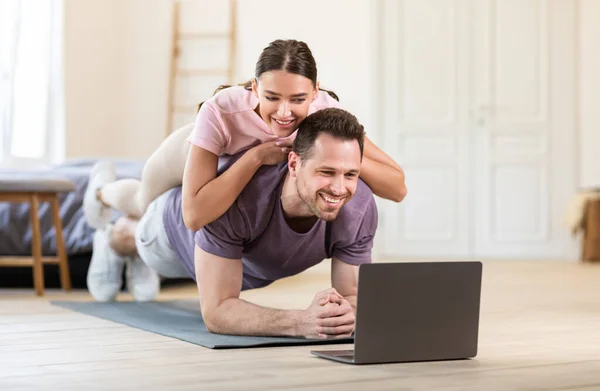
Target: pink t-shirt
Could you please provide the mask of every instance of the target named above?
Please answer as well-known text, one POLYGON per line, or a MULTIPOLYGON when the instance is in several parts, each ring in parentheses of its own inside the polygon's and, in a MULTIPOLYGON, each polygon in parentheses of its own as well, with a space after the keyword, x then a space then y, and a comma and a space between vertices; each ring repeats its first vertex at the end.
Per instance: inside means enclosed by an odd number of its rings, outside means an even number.
MULTIPOLYGON (((254 110, 258 107, 259 101, 252 92, 241 86, 235 86, 223 90, 204 102, 197 116, 194 128, 189 136, 188 141, 217 155, 233 155, 241 151, 264 142, 278 139, 263 120, 254 110)), ((319 91, 316 99, 310 104, 309 115, 321 109, 333 107, 340 108, 339 102, 333 98, 325 91, 319 91)), ((296 134, 295 130, 289 138, 293 140, 296 134)))

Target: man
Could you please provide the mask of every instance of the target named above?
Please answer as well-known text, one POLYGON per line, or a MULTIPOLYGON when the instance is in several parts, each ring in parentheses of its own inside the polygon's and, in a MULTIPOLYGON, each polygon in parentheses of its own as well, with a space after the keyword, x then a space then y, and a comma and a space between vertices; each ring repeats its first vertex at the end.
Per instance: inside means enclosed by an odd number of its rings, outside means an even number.
MULTIPOLYGON (((193 277, 197 282, 203 318, 208 330, 218 333, 249 335, 280 335, 310 337, 346 336, 354 331, 354 315, 356 304, 358 265, 371 262, 371 249, 377 225, 377 210, 372 192, 358 177, 362 159, 364 130, 353 115, 341 109, 325 109, 312 114, 302 123, 287 162, 274 166, 264 166, 258 171, 230 209, 217 220, 195 233, 185 227, 181 211, 181 187, 168 191, 152 203, 138 224, 127 219, 117 223, 110 237, 114 250, 135 237, 135 248, 121 249, 121 253, 138 253, 142 260, 159 274, 168 277, 193 277), (263 287, 278 279, 296 274, 332 256, 332 289, 317 293, 308 309, 296 311, 269 309, 239 299, 241 290, 263 287)), ((99 276, 107 274, 101 267, 91 267, 99 276)), ((91 292, 96 284, 92 278, 88 281, 91 292)), ((143 285, 144 278, 139 278, 139 285, 143 285)))

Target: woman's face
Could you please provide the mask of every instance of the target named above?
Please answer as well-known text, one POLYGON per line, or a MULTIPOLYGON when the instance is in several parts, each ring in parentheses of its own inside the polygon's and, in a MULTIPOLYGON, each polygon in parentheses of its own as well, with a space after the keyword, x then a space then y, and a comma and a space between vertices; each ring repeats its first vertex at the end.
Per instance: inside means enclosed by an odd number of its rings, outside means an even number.
POLYGON ((309 113, 309 107, 311 102, 317 97, 318 85, 314 86, 309 78, 300 75, 278 70, 263 73, 257 80, 253 80, 252 85, 253 91, 259 100, 258 113, 272 131, 274 135, 280 138, 285 138, 292 134, 299 126, 309 113))

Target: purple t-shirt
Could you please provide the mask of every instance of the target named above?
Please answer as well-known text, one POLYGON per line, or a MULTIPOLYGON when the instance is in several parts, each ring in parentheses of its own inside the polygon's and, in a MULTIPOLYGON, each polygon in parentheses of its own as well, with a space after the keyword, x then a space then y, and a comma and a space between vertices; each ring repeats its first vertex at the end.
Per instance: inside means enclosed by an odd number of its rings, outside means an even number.
MULTIPOLYGON (((222 257, 232 259, 243 259, 243 290, 265 286, 276 280, 297 274, 319 263, 328 257, 325 245, 326 223, 319 219, 307 233, 297 233, 289 227, 284 217, 281 202, 281 191, 288 170, 286 162, 275 166, 264 166, 260 168, 229 210, 218 219, 195 233, 184 226, 181 210, 181 187, 172 191, 165 206, 163 220, 170 244, 191 277, 195 279, 194 254, 194 243, 207 252, 222 257)), ((371 262, 371 251, 378 221, 377 210, 372 190, 360 179, 354 197, 342 207, 336 219, 330 223, 330 255, 344 262, 355 265, 371 262)))

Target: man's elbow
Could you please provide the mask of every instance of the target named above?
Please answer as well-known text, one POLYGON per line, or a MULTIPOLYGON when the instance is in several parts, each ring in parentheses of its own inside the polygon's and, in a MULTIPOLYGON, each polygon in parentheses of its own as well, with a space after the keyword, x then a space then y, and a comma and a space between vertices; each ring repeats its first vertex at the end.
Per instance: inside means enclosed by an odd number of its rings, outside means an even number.
POLYGON ((222 332, 220 325, 217 318, 214 310, 201 310, 203 321, 208 332, 214 333, 217 334, 221 334, 222 332))
POLYGON ((207 321, 205 321, 206 330, 211 333, 216 334, 222 334, 217 324, 213 322, 207 321))

